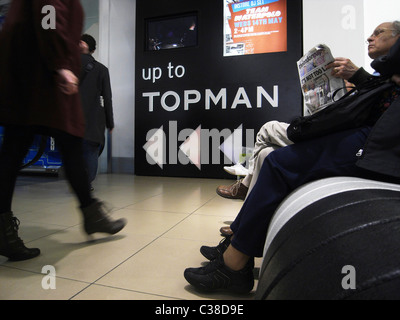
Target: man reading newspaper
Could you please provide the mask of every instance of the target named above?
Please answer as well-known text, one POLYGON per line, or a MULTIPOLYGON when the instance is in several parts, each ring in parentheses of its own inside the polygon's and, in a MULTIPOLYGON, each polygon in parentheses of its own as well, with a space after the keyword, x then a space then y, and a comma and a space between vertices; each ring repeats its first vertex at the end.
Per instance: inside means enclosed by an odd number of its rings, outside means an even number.
MULTIPOLYGON (((193 286, 204 291, 215 291, 223 289, 231 292, 242 293, 250 292, 254 286, 254 257, 263 257, 264 247, 269 225, 276 209, 289 194, 299 187, 320 179, 341 176, 347 176, 389 182, 400 183, 400 145, 396 143, 400 138, 400 128, 397 123, 400 116, 400 89, 399 84, 400 70, 399 58, 400 52, 400 21, 380 24, 368 38, 368 54, 374 60, 375 70, 395 83, 385 82, 387 90, 380 98, 367 122, 360 127, 343 130, 324 136, 315 138, 281 148, 277 147, 264 161, 256 184, 246 200, 231 226, 234 236, 223 239, 217 247, 203 246, 200 250, 204 257, 210 260, 209 264, 199 268, 187 268, 184 273, 185 279, 193 286)), ((349 80, 344 77, 346 67, 351 69, 354 65, 347 59, 336 59, 325 67, 330 69, 333 75, 357 84, 355 80, 362 81, 363 77, 372 77, 362 69, 358 69, 349 80)))
MULTIPOLYGON (((323 109, 344 95, 346 91, 346 81, 356 85, 361 83, 372 76, 362 68, 358 68, 351 60, 344 58, 333 58, 331 51, 327 45, 319 44, 306 53, 298 62, 298 67, 300 82, 305 102, 305 114, 307 115, 315 113, 323 109)), ((287 146, 294 143, 288 139, 287 134, 288 123, 273 121, 269 121, 258 131, 254 150, 248 162, 248 169, 239 163, 229 167, 224 167, 225 171, 233 175, 245 177, 230 185, 224 185, 218 186, 216 192, 222 197, 230 199, 240 199, 245 200, 246 196, 254 186, 256 182, 264 160, 270 153, 278 148, 287 146)), ((231 231, 229 227, 221 228, 222 235, 230 234, 231 231)))

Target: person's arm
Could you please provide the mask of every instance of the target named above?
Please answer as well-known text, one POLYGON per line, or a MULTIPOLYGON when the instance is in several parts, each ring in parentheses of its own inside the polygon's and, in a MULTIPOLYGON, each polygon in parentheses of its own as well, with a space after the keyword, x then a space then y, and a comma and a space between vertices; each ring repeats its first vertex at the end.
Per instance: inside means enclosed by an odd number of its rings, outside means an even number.
POLYGON ((72 95, 78 93, 79 89, 79 80, 72 71, 65 69, 59 69, 61 70, 57 70, 57 75, 56 79, 57 79, 58 86, 63 93, 67 95, 72 95))
POLYGON ((370 79, 374 76, 369 73, 363 68, 361 67, 348 81, 353 84, 358 85, 370 79))
POLYGON ((104 103, 104 108, 106 116, 106 127, 110 130, 110 134, 114 128, 113 106, 112 99, 112 94, 110 77, 108 69, 104 66, 103 68, 102 75, 102 95, 104 103))
POLYGON ((346 80, 348 80, 354 76, 354 75, 360 68, 355 65, 350 59, 344 58, 338 57, 340 58, 335 58, 335 60, 327 66, 327 69, 332 69, 332 76, 346 80))
POLYGON ((338 57, 340 58, 335 58, 335 60, 327 66, 327 69, 332 69, 332 76, 343 79, 353 84, 358 85, 369 79, 373 76, 362 68, 357 67, 350 59, 344 58, 338 57))
POLYGON ((39 42, 40 50, 43 59, 46 63, 48 70, 55 73, 58 84, 63 93, 68 94, 77 94, 79 81, 76 73, 76 64, 73 62, 76 55, 76 50, 79 50, 79 43, 75 43, 79 25, 80 25, 81 14, 79 10, 79 0, 71 0, 67 1, 57 0, 36 0, 32 2, 32 7, 36 34, 39 42), (55 28, 44 28, 43 23, 47 19, 55 19, 55 28), (53 16, 51 11, 45 10, 48 5, 55 9, 53 16))

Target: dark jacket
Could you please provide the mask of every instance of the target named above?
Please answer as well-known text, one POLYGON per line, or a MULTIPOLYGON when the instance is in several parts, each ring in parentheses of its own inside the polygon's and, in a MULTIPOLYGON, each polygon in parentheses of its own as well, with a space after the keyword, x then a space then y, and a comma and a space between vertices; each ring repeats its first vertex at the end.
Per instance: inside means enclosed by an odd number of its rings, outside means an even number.
POLYGON ((85 124, 79 94, 71 95, 66 95, 58 88, 56 78, 56 69, 70 69, 78 78, 81 70, 80 50, 79 45, 83 23, 83 10, 79 0, 13 0, 9 9, 6 20, 0 33, 0 125, 36 125, 61 130, 76 136, 83 137, 85 124), (52 5, 56 11, 56 29, 43 29, 42 22, 47 15, 42 13, 42 8, 47 5, 52 5))
MULTIPOLYGON (((382 174, 395 177, 400 179, 400 98, 397 98, 383 114, 375 124, 368 138, 363 151, 363 155, 357 163, 359 167, 382 174)), ((372 65, 376 71, 383 75, 388 76, 395 74, 400 74, 400 38, 391 49, 388 55, 379 58, 373 61, 372 65)))
POLYGON ((398 98, 380 118, 373 128, 364 147, 363 155, 357 164, 359 167, 382 174, 395 177, 400 179, 400 127, 399 123, 400 117, 400 98, 398 98))
POLYGON ((112 93, 109 72, 105 66, 97 61, 89 54, 82 54, 82 69, 81 76, 80 91, 84 113, 86 121, 85 140, 87 140, 98 143, 104 146, 105 140, 105 128, 114 129, 114 124, 112 98, 112 93), (103 105, 101 102, 103 99, 103 105))

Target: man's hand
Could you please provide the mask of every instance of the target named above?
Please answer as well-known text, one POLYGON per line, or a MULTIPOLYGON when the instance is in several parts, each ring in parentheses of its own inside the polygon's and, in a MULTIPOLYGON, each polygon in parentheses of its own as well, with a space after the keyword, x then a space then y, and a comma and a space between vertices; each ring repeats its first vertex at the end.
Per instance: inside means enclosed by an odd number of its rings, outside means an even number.
POLYGON ((357 72, 359 68, 350 60, 345 58, 336 58, 333 62, 328 65, 327 64, 327 69, 332 69, 332 76, 346 80, 348 80, 357 72))
POLYGON ((58 75, 57 79, 58 85, 61 90, 64 94, 69 95, 77 94, 79 90, 79 80, 74 74, 72 71, 65 69, 61 69, 57 71, 58 75))

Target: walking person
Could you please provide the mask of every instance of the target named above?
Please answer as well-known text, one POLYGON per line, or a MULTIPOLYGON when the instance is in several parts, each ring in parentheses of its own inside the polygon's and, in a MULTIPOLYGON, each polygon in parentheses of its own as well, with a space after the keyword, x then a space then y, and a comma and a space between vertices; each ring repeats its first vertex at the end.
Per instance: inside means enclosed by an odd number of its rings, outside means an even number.
POLYGON ((41 251, 37 248, 27 248, 18 235, 19 220, 12 213, 12 200, 17 177, 22 162, 33 140, 35 133, 54 137, 60 149, 67 178, 79 201, 83 219, 84 230, 88 234, 99 232, 114 234, 123 229, 126 223, 125 219, 113 220, 107 216, 102 202, 92 197, 82 154, 82 143, 85 130, 85 123, 78 91, 81 60, 79 44, 83 23, 83 9, 79 0, 12 0, 0 37, 0 125, 5 126, 4 139, 0 154, 0 255, 6 256, 12 261, 26 260, 38 256, 41 251), (46 19, 54 19, 54 27, 46 28, 42 22, 46 19), (42 9, 54 8, 47 17, 43 12, 48 12, 42 9))
POLYGON ((97 45, 96 41, 91 35, 85 34, 81 38, 80 45, 82 53, 82 70, 80 78, 80 92, 86 125, 83 146, 83 153, 91 186, 91 190, 93 190, 92 184, 97 175, 99 158, 105 145, 105 131, 112 133, 114 125, 112 94, 109 71, 107 67, 95 60, 93 56, 97 45))

